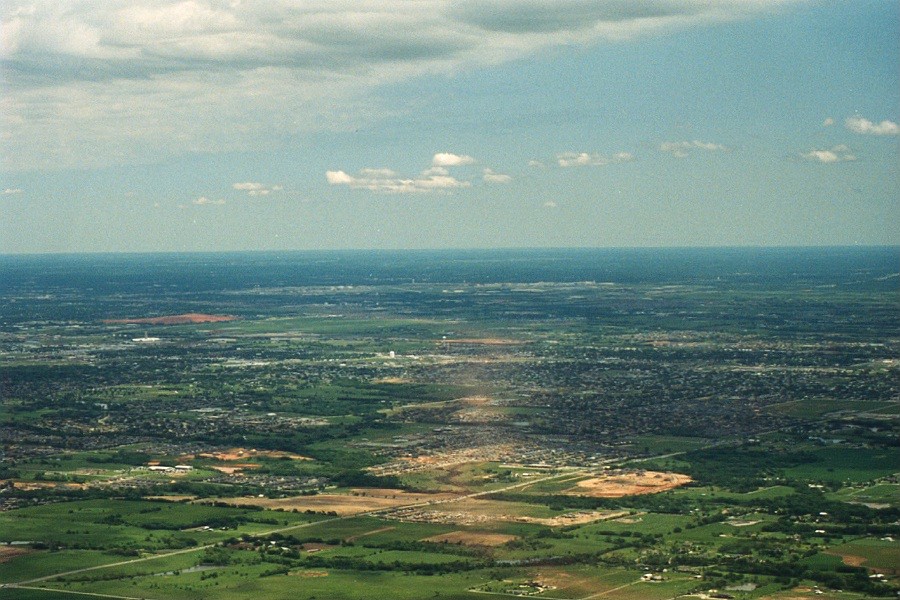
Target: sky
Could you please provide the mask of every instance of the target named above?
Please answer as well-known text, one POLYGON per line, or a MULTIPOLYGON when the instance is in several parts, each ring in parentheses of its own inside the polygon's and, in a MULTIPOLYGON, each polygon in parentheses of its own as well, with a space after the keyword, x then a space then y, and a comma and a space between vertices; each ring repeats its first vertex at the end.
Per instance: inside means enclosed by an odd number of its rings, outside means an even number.
POLYGON ((83 0, 3 1, 0 10, 0 253, 542 247, 900 245, 900 3, 896 0, 348 0, 83 0))

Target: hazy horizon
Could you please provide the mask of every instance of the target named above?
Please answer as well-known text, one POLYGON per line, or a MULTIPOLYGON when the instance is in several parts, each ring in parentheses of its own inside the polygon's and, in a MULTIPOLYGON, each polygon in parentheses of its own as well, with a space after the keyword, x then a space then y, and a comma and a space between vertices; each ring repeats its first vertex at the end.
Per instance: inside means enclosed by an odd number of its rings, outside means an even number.
POLYGON ((844 245, 768 245, 670 246, 506 246, 484 247, 423 247, 401 248, 372 248, 360 247, 326 248, 245 249, 231 250, 156 250, 134 251, 128 250, 82 251, 10 252, 0 252, 2 257, 31 256, 128 255, 195 255, 295 253, 299 254, 328 253, 445 253, 462 252, 481 253, 504 252, 577 251, 666 251, 696 250, 700 251, 733 250, 838 250, 847 249, 896 250, 900 251, 900 244, 846 244, 844 245))

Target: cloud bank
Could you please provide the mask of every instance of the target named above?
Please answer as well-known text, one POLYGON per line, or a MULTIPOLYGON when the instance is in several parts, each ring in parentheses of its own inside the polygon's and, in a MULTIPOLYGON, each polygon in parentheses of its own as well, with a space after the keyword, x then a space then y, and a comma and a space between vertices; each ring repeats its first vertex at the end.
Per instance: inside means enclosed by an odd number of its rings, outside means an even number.
POLYGON ((192 201, 192 204, 201 206, 208 205, 224 205, 225 203, 224 199, 212 199, 202 196, 192 201))
POLYGON ((273 192, 282 191, 283 187, 280 185, 273 185, 271 186, 257 182, 245 182, 241 183, 233 183, 232 188, 239 191, 245 191, 248 196, 266 196, 273 192))
POLYGON ((512 177, 506 174, 498 173, 489 168, 485 168, 482 173, 483 180, 488 183, 492 183, 503 184, 509 183, 512 179, 512 177))
POLYGON ((566 152, 557 155, 557 164, 563 168, 589 166, 604 166, 612 164, 634 161, 634 155, 628 152, 621 152, 608 156, 602 155, 597 153, 575 152, 566 152))
POLYGON ((660 143, 659 150, 663 152, 668 153, 677 158, 684 158, 688 156, 693 152, 697 150, 714 152, 719 151, 729 151, 729 148, 721 144, 696 140, 691 141, 667 142, 660 143))
POLYGON ((362 169, 357 176, 350 175, 341 170, 326 172, 326 180, 331 185, 345 185, 353 189, 365 189, 375 192, 396 194, 423 193, 471 186, 469 182, 460 180, 448 175, 424 174, 418 177, 410 178, 402 178, 392 171, 381 169, 362 169))
POLYGON ((856 116, 845 119, 845 127, 853 133, 883 136, 888 135, 896 135, 900 134, 900 126, 896 123, 888 120, 884 120, 879 123, 875 123, 862 117, 856 116))
POLYGON ((699 26, 766 13, 794 0, 642 0, 464 0, 452 3, 444 0, 326 0, 245 2, 212 0, 9 0, 0 6, 0 54, 2 134, 8 169, 32 169, 134 162, 191 152, 246 150, 270 146, 272 139, 315 130, 348 130, 381 117, 394 108, 374 105, 367 94, 378 86, 427 73, 451 73, 512 60, 559 45, 588 45, 603 39, 621 39, 681 27, 699 26))
POLYGON ((346 186, 352 189, 363 189, 379 193, 396 194, 407 194, 446 191, 470 186, 471 182, 458 179, 450 174, 448 167, 454 167, 472 164, 476 161, 471 156, 448 153, 436 153, 432 159, 432 166, 415 177, 402 177, 392 169, 380 168, 362 168, 357 175, 351 175, 342 170, 326 171, 326 181, 333 186, 346 186))
POLYGON ((857 160, 856 156, 852 154, 849 148, 845 145, 837 145, 830 149, 817 150, 815 149, 805 153, 801 153, 801 157, 807 160, 828 164, 843 162, 851 162, 857 160))
MULTIPOLYGON (((343 170, 326 170, 326 181, 333 186, 346 186, 352 189, 363 189, 379 193, 396 194, 408 194, 451 191, 455 189, 471 187, 472 183, 469 179, 461 179, 451 174, 451 168, 475 164, 477 162, 472 156, 449 153, 436 153, 432 159, 432 166, 422 171, 417 177, 403 177, 394 170, 385 168, 363 168, 356 175, 352 175, 343 170)), ((483 168, 481 172, 483 182, 490 184, 505 184, 511 181, 512 177, 506 174, 496 172, 490 168, 483 168)))

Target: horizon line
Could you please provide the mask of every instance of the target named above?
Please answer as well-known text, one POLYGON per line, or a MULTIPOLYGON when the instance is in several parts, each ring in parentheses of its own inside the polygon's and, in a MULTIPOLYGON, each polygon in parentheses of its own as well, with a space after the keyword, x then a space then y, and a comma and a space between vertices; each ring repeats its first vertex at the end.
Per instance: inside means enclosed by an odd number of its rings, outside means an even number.
POLYGON ((627 251, 650 250, 785 250, 844 249, 900 249, 900 243, 893 244, 841 244, 777 245, 722 245, 692 246, 688 245, 658 246, 523 246, 416 248, 386 248, 360 247, 338 248, 250 249, 206 250, 145 250, 135 251, 119 250, 19 252, 0 252, 0 257, 101 256, 171 255, 252 254, 296 253, 347 253, 370 252, 374 253, 467 252, 502 252, 567 251, 597 251, 608 250, 627 251))

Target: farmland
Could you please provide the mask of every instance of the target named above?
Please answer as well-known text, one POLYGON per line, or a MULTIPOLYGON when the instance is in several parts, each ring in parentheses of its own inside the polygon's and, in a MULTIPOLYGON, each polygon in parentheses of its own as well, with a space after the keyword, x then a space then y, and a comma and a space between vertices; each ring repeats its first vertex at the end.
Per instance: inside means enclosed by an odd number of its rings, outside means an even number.
POLYGON ((511 596, 545 598, 888 598, 900 590, 900 323, 892 255, 860 255, 854 271, 831 270, 804 254, 814 269, 801 276, 791 260, 723 266, 727 257, 705 256, 719 280, 696 266, 645 274, 610 266, 584 271, 585 257, 550 252, 529 268, 509 257, 331 257, 336 270, 320 270, 311 257, 293 257, 306 271, 275 258, 254 273, 239 268, 241 257, 213 263, 215 272, 165 270, 113 268, 103 275, 65 263, 38 276, 6 278, 0 299, 0 377, 3 453, 0 462, 0 585, 19 598, 78 598, 83 593, 133 598, 478 598, 511 596))

